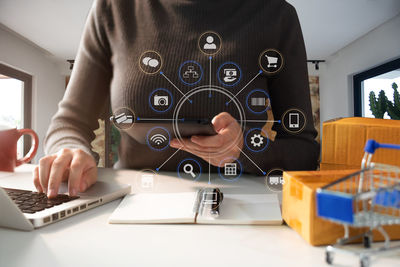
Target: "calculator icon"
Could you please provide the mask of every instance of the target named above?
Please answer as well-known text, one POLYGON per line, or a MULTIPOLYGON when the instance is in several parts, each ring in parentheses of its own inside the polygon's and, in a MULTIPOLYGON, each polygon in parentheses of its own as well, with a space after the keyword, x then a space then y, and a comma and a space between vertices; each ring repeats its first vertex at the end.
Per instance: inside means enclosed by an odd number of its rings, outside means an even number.
POLYGON ((224 166, 224 174, 227 176, 236 176, 237 174, 237 164, 235 163, 225 163, 224 166))

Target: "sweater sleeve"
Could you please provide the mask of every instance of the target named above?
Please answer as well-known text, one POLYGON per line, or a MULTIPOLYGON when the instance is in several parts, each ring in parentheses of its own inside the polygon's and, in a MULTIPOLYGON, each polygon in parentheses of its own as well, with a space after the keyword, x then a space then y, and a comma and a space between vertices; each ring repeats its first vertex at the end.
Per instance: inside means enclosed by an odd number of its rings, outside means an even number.
POLYGON ((106 23, 103 21, 108 17, 103 15, 106 6, 106 2, 96 0, 93 5, 89 13, 84 29, 71 77, 64 96, 62 100, 59 104, 57 112, 52 119, 45 140, 45 150, 46 154, 51 154, 56 153, 63 148, 79 148, 90 154, 95 156, 91 150, 90 142, 95 138, 93 131, 99 126, 97 121, 104 109, 108 100, 112 75, 111 56, 111 50, 107 38, 105 28, 106 23))
POLYGON ((277 135, 275 141, 270 143, 268 148, 262 152, 252 152, 245 148, 239 158, 244 166, 244 172, 262 175, 261 169, 265 172, 273 168, 279 168, 285 170, 312 170, 317 168, 319 155, 319 145, 315 140, 317 132, 314 128, 310 96, 305 46, 299 21, 295 9, 287 3, 285 10, 278 34, 280 40, 277 48, 283 55, 285 62, 284 68, 277 75, 268 77, 268 85, 271 101, 272 109, 275 120, 280 120, 283 114, 289 109, 294 108, 301 110, 305 114, 306 120, 306 124, 304 130, 296 134, 292 134, 285 131, 281 125, 275 123, 273 129, 277 131, 277 135), (253 161, 251 162, 248 157, 253 161))

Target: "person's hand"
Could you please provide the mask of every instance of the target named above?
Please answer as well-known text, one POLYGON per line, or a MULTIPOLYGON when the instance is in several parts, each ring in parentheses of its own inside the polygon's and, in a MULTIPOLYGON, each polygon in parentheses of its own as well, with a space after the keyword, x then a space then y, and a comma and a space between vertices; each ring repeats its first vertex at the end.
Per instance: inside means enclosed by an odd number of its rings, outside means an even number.
POLYGON ((238 158, 243 147, 243 132, 238 122, 227 112, 222 112, 213 118, 212 122, 214 129, 217 133, 215 136, 193 136, 190 138, 182 139, 181 142, 177 139, 173 139, 170 144, 171 147, 181 149, 200 157, 214 166, 222 167, 224 163, 231 162, 238 158), (223 162, 222 161, 228 158, 228 160, 223 162))
POLYGON ((64 181, 68 181, 68 190, 70 196, 75 196, 79 192, 83 192, 96 182, 97 178, 97 168, 95 160, 92 156, 80 149, 63 149, 56 154, 46 156, 40 159, 39 164, 34 170, 33 177, 34 184, 38 192, 45 192, 49 198, 57 196, 59 189, 60 183, 64 181))

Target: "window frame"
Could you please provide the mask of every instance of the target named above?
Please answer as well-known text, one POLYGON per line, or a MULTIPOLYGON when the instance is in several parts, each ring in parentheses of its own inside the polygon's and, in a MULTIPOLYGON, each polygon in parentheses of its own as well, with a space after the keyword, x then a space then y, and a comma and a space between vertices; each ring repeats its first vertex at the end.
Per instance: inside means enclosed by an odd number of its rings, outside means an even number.
MULTIPOLYGON (((24 96, 23 103, 23 128, 32 128, 32 81, 33 77, 29 74, 13 68, 0 62, 0 73, 4 75, 21 81, 24 83, 23 96, 24 96)), ((23 138, 24 144, 24 149, 23 147, 24 154, 28 153, 31 147, 31 140, 29 136, 25 135, 23 138)))
POLYGON ((363 101, 362 94, 362 82, 367 79, 375 77, 394 70, 400 69, 400 58, 396 59, 388 62, 368 70, 360 73, 353 76, 354 103, 354 116, 357 117, 362 117, 362 99, 363 101))

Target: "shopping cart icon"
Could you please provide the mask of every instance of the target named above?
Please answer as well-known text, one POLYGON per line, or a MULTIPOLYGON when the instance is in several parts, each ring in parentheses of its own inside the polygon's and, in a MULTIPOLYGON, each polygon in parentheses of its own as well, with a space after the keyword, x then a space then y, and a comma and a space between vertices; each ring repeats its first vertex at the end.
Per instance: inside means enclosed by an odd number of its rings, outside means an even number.
POLYGON ((268 63, 267 67, 270 68, 277 68, 278 64, 278 57, 274 57, 266 55, 265 56, 267 57, 268 63))
POLYGON ((380 144, 373 140, 368 140, 365 147, 365 153, 361 165, 361 170, 318 189, 316 194, 317 210, 318 216, 343 225, 344 227, 344 238, 338 239, 337 244, 326 247, 326 262, 331 265, 333 261, 333 256, 336 251, 344 251, 353 253, 359 256, 361 267, 368 267, 370 262, 370 256, 376 255, 380 253, 387 252, 400 249, 400 246, 390 246, 390 238, 382 226, 389 225, 400 224, 400 168, 390 165, 371 162, 372 156, 377 148, 400 149, 400 145, 384 144, 380 144), (372 238, 372 230, 377 229, 385 239, 383 246, 371 248, 372 238), (363 241, 364 249, 358 250, 345 249, 345 245, 361 238, 363 241), (362 228, 366 227, 366 231, 359 235, 349 236, 349 226, 357 228, 362 228))

